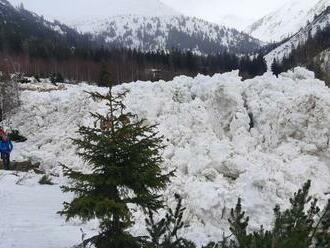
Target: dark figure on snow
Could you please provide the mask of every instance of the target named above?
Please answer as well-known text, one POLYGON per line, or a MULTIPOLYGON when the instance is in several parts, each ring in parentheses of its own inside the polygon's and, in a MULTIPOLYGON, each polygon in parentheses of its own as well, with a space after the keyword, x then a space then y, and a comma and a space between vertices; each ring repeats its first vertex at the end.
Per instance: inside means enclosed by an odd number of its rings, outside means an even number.
POLYGON ((5 170, 9 170, 10 162, 10 154, 13 148, 12 142, 10 141, 8 135, 3 133, 2 138, 0 145, 1 158, 3 161, 3 167, 5 170))

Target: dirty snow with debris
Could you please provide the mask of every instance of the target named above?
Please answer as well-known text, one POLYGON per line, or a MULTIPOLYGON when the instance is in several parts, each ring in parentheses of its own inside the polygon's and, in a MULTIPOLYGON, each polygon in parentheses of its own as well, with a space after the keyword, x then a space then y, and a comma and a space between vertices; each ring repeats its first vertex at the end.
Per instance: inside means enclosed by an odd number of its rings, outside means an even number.
MULTIPOLYGON (((176 174, 165 193, 165 197, 169 205, 174 205, 173 194, 178 193, 182 195, 187 211, 184 219, 190 224, 183 232, 184 236, 195 241, 200 245, 211 240, 221 239, 223 231, 228 232, 227 220, 230 208, 235 206, 238 197, 243 197, 243 205, 250 217, 251 228, 258 228, 260 224, 271 225, 273 207, 277 204, 287 207, 289 198, 308 178, 313 180, 311 191, 313 195, 321 199, 320 204, 324 203, 330 190, 329 144, 330 130, 330 91, 323 82, 315 79, 313 73, 301 68, 297 68, 292 72, 281 74, 278 79, 268 72, 263 76, 242 82, 237 71, 211 77, 199 75, 195 78, 180 76, 169 82, 136 82, 115 87, 115 91, 131 90, 125 102, 129 110, 151 123, 159 123, 160 134, 164 135, 166 145, 164 170, 177 169, 176 174)), ((21 108, 10 120, 11 126, 20 130, 28 139, 25 143, 17 144, 12 158, 19 161, 30 160, 41 163, 44 169, 54 175, 59 174, 59 184, 66 182, 61 176, 59 162, 84 171, 85 166, 75 154, 75 149, 68 137, 76 137, 77 125, 92 125, 93 121, 89 116, 89 112, 104 112, 106 109, 103 103, 94 103, 84 91, 95 91, 106 92, 106 89, 84 84, 76 85, 68 85, 58 90, 37 92, 35 86, 26 86, 21 96, 22 102, 21 108)), ((20 185, 14 184, 10 174, 3 174, 0 181, 2 214, 10 214, 10 220, 0 217, 1 240, 8 245, 0 247, 18 247, 29 236, 33 247, 55 247, 54 242, 59 241, 57 247, 67 247, 80 242, 80 227, 79 222, 64 224, 64 220, 55 213, 68 196, 60 194, 58 185, 44 187, 35 183, 30 186, 29 181, 20 185), (24 221, 25 235, 20 235, 21 225, 24 221), (31 211, 31 205, 44 205, 31 211)), ((143 233, 143 218, 138 211, 136 224, 131 231, 137 234, 143 233)), ((87 223, 83 229, 89 235, 94 232, 95 223, 87 223)))

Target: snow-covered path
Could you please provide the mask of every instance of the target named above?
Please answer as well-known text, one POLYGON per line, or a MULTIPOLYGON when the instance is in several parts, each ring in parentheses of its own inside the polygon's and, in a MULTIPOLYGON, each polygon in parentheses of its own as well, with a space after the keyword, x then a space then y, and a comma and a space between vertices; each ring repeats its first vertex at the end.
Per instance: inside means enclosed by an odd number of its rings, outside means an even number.
POLYGON ((9 248, 13 247, 22 248, 62 248, 71 247, 81 240, 80 225, 73 223, 66 223, 64 219, 56 213, 62 208, 62 203, 68 195, 63 194, 60 189, 59 185, 39 185, 37 181, 41 177, 31 174, 22 173, 17 175, 12 172, 8 172, 0 171, 0 248, 9 248), (23 178, 22 183, 16 184, 23 178))

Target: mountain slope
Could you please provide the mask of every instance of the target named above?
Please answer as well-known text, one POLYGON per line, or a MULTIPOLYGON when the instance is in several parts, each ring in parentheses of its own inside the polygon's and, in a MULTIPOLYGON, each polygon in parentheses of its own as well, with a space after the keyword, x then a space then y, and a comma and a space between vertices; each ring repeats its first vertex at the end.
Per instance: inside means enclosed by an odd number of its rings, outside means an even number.
POLYGON ((289 2, 277 10, 257 21, 246 29, 245 31, 254 37, 258 38, 264 41, 279 41, 288 37, 299 31, 299 29, 304 27, 306 24, 314 19, 314 16, 319 14, 326 9, 326 7, 330 5, 330 0, 295 0, 289 2))
POLYGON ((330 6, 325 9, 325 10, 315 17, 309 24, 304 27, 298 32, 291 37, 286 41, 266 55, 266 59, 269 65, 274 59, 282 60, 285 57, 289 56, 293 49, 297 48, 299 46, 304 46, 305 42, 310 38, 314 37, 318 33, 322 33, 322 30, 329 27, 330 23, 330 6))
POLYGON ((73 47, 77 48, 86 46, 92 42, 91 37, 82 35, 72 28, 58 22, 49 22, 40 16, 22 8, 14 8, 7 0, 0 0, 0 50, 1 52, 16 53, 16 54, 25 53, 31 56, 34 56, 38 54, 41 56, 52 56, 56 57, 61 54, 56 53, 60 50, 70 54, 73 47))
POLYGON ((280 62, 281 70, 286 71, 293 68, 298 65, 307 67, 309 69, 314 71, 319 79, 326 81, 327 85, 330 86, 330 10, 330 6, 314 19, 311 23, 302 29, 288 40, 265 56, 269 66, 275 58, 280 62))
MULTIPOLYGON (((101 74, 106 70, 111 74, 111 82, 118 83, 141 80, 170 79, 177 75, 196 75, 200 73, 213 73, 226 71, 238 68, 239 57, 228 53, 212 56, 200 56, 191 52, 184 52, 176 50, 171 53, 158 52, 148 53, 123 49, 123 47, 136 48, 144 51, 157 50, 169 50, 173 48, 195 50, 207 53, 217 53, 229 49, 241 52, 254 49, 258 46, 258 41, 249 41, 250 37, 230 29, 221 29, 216 25, 210 24, 197 19, 191 19, 183 17, 134 17, 130 16, 130 24, 135 20, 142 21, 136 23, 137 27, 130 39, 125 35, 129 24, 119 20, 118 26, 113 27, 115 33, 121 30, 126 31, 118 34, 126 39, 117 38, 112 39, 105 33, 83 34, 56 21, 50 22, 39 16, 21 7, 16 9, 6 1, 0 1, 0 56, 0 69, 13 73, 19 71, 28 75, 41 76, 56 74, 70 80, 99 82, 101 74), (8 60, 12 61, 6 68, 2 68, 8 60), (152 68, 158 68, 157 73, 152 72, 152 68), (186 28, 178 31, 177 26, 186 28), (209 30, 213 31, 211 40, 209 30), (165 26, 164 19, 169 20, 165 26), (222 44, 218 44, 221 38, 222 44)), ((127 15, 122 19, 127 20, 127 15)))
POLYGON ((91 22, 85 22, 76 26, 80 31, 93 33, 110 43, 118 46, 122 46, 134 49, 139 49, 144 51, 163 50, 169 50, 173 48, 178 48, 184 50, 192 50, 207 54, 212 54, 221 52, 225 50, 239 53, 250 52, 260 47, 260 41, 249 36, 234 29, 231 29, 201 20, 202 19, 180 16, 173 16, 151 17, 131 15, 124 15, 91 22))
MULTIPOLYGON (((180 14, 158 0, 141 0, 143 1, 129 0, 120 1, 112 0, 97 0, 90 4, 90 1, 86 0, 74 0, 68 2, 64 0, 56 1, 56 5, 49 0, 25 0, 24 7, 53 19, 59 19, 66 24, 73 27, 82 32, 93 34, 97 40, 104 40, 117 47, 122 47, 135 49, 139 49, 143 51, 168 50, 175 48, 186 50, 194 50, 199 53, 209 54, 210 53, 217 53, 227 50, 240 53, 246 52, 250 52, 260 47, 260 42, 246 34, 195 18, 185 17, 180 14), (63 11, 58 8, 65 5, 66 7, 63 11)), ((10 0, 17 4, 22 0, 10 0)))

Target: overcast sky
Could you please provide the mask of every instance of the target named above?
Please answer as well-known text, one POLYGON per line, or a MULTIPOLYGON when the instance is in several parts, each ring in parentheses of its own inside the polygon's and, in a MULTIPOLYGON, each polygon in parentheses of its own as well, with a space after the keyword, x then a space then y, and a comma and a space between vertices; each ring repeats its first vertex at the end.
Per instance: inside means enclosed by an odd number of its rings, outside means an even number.
MULTIPOLYGON (((275 10, 285 3, 294 0, 159 0, 168 5, 174 9, 186 15, 199 17, 209 21, 220 23, 241 29, 274 10, 275 10)), ((77 2, 77 0, 74 1, 66 0, 66 7, 57 5, 59 1, 53 0, 8 0, 14 4, 21 2, 25 3, 25 7, 34 11, 40 14, 46 14, 46 16, 50 16, 54 13, 54 17, 61 16, 61 11, 66 12, 71 8, 69 6, 77 2)), ((77 14, 84 14, 79 12, 79 11, 76 7, 72 9, 77 9, 72 15, 77 14)), ((117 0, 116 4, 120 4, 121 0, 117 0)), ((94 1, 90 0, 92 5, 94 1)), ((102 0, 101 2, 106 2, 106 0, 102 0)), ((140 0, 134 0, 138 2, 140 0)), ((148 9, 148 6, 144 7, 148 9)))

